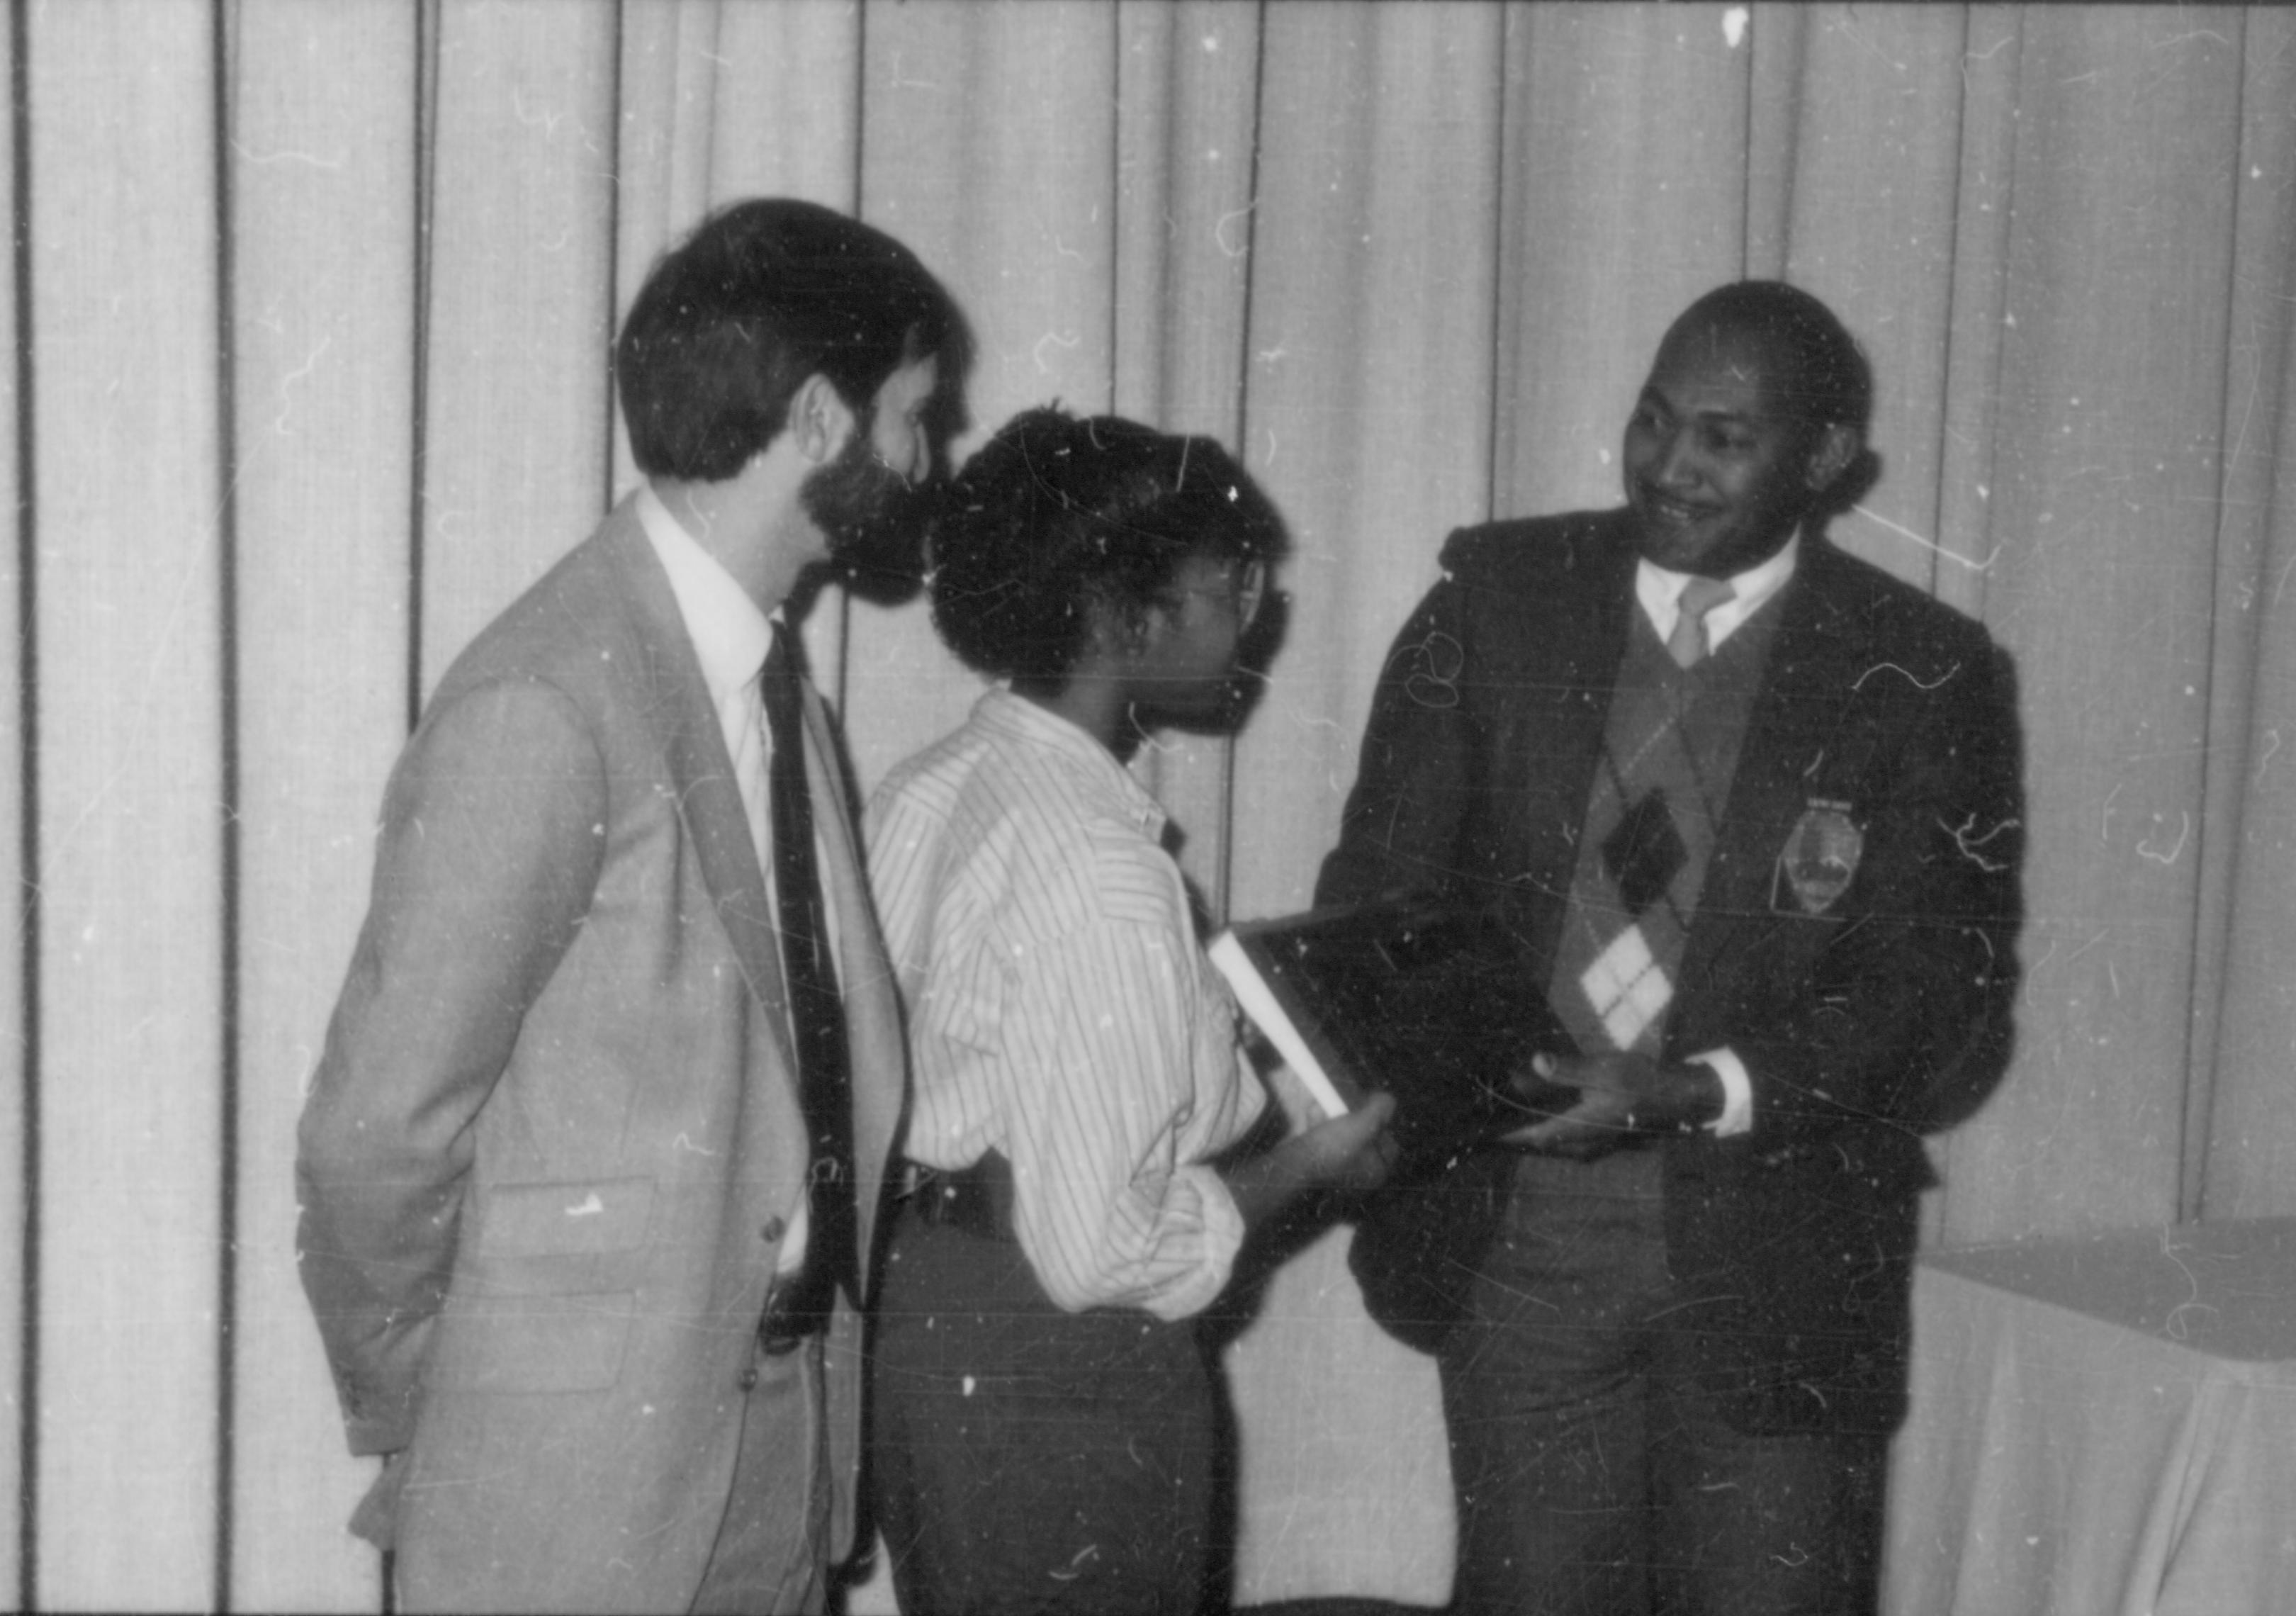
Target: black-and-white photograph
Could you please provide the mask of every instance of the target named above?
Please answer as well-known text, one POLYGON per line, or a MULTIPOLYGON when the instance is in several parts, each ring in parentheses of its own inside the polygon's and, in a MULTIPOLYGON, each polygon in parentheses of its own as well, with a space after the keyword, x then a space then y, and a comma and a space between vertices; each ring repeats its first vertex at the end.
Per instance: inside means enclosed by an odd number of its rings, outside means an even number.
POLYGON ((1521 0, 9 0, 0 447, 0 838, 14 874, 0 966, 0 1606, 55 1612, 1668 1616, 2276 1616, 2296 1601, 2296 8, 2161 4, 1578 4, 1521 0))

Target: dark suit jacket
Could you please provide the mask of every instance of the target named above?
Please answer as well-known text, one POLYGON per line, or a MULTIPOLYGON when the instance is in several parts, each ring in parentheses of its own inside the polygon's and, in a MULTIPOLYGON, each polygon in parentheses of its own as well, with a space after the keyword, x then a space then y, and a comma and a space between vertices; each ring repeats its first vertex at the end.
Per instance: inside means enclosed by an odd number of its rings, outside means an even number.
MULTIPOLYGON (((1709 1303, 1706 1369, 1748 1429, 1888 1429, 1901 1413, 1907 1267, 1916 1235, 1916 1195, 1931 1179, 1919 1134, 1966 1112, 1999 1076, 2010 1045, 2021 845, 2019 742, 2010 664, 1978 625, 1812 536, 1775 611, 1783 611, 1677 978, 1664 1051, 1672 1060, 1725 1045, 1742 1057, 1755 1089, 1753 1131, 1726 1140, 1702 1132, 1662 1148, 1669 1262, 1679 1284, 1709 1303), (1804 816, 1854 827, 1862 844, 1848 888, 1811 914, 1784 861, 1804 816)), ((1635 557, 1621 511, 1493 525, 1453 535, 1443 554, 1445 574, 1398 636, 1382 677, 1341 837, 1318 883, 1319 904, 1418 887, 1501 914, 1534 981, 1545 985, 1567 901, 1580 829, 1632 612, 1635 557)), ((1423 1346, 1439 1339, 1493 1226, 1511 1162, 1490 1151, 1435 1185, 1393 1192, 1374 1204, 1358 1235, 1357 1266, 1375 1315, 1423 1346)))
MULTIPOLYGON (((755 1328, 808 1163, 767 892, 713 706, 665 575, 627 503, 481 634, 447 672, 394 773, 384 808, 372 904, 300 1122, 301 1272, 332 1365, 354 1453, 396 1455, 354 1526, 397 1553, 406 1608, 682 1610, 690 1607, 728 1505, 755 1328)), ((848 814, 850 794, 826 717, 808 691, 807 751, 853 1059, 855 1143, 865 1251, 905 1089, 899 1017, 848 814)), ((859 1382, 858 1316, 840 1303, 829 1350, 830 1428, 841 1540, 850 1530, 859 1382)))

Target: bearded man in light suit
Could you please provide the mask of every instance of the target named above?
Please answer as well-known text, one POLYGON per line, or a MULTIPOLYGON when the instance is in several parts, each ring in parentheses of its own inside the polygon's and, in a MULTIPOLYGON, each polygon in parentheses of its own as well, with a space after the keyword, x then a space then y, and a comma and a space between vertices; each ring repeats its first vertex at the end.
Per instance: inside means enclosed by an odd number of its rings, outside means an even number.
POLYGON ((300 1123, 301 1271, 335 1374, 353 1452, 386 1460, 351 1529, 394 1554, 406 1609, 817 1611, 853 1533, 861 1312, 877 1203, 905 1094, 899 1014, 860 867, 840 751, 816 694, 763 660, 824 577, 911 578, 968 339, 947 295, 903 245, 826 208, 769 199, 721 210, 658 264, 635 301, 615 349, 616 381, 644 487, 476 638, 444 677, 393 775, 384 807, 371 906, 300 1123), (794 880, 777 817, 810 809, 813 869, 794 880), (787 901, 801 887, 812 917, 802 980, 787 901), (760 723, 778 689, 791 746, 760 723), (806 1050, 841 1043, 835 1078, 806 1050))

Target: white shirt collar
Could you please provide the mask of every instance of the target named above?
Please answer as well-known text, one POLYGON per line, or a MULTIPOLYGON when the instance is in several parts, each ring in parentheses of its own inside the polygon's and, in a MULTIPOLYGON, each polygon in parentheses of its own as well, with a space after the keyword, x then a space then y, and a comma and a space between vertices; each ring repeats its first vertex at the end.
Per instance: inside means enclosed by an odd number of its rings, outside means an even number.
POLYGON ((682 619, 693 643, 713 701, 722 712, 729 697, 742 695, 755 681, 770 644, 771 621, 729 572, 686 532, 648 484, 636 496, 636 513, 667 574, 682 619))
MULTIPOLYGON (((1787 584, 1797 566, 1800 541, 1798 531, 1776 554, 1756 566, 1727 578, 1734 592, 1732 599, 1710 611, 1705 619, 1709 648, 1717 648, 1787 584)), ((1665 570, 1644 560, 1637 562, 1636 595, 1661 644, 1669 641, 1678 615, 1678 601, 1692 575, 1665 570)))

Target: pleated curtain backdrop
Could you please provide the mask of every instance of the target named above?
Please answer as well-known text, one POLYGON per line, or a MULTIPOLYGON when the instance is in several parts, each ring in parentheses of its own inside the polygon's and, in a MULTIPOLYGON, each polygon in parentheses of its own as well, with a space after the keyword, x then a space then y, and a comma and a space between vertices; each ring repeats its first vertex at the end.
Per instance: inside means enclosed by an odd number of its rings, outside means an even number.
MULTIPOLYGON (((657 0, 18 0, 5 12, 12 249, 0 262, 14 357, 0 402, 0 473, 16 521, 5 588, 0 834, 14 857, 13 923, 0 929, 0 1159, 15 1166, 1 1202, 0 1602, 56 1609, 378 1609, 378 1559, 342 1530, 371 1465, 348 1459, 292 1255, 292 1125, 365 903, 381 783, 421 700, 460 645, 631 484, 603 365, 619 316, 657 252, 717 202, 779 191, 853 210, 908 241, 960 298, 980 339, 967 447, 1016 408, 1054 398, 1215 435, 1238 447, 1291 523, 1287 636, 1266 699, 1236 740, 1171 742, 1139 764, 1185 833, 1184 861, 1217 910, 1249 917, 1301 906, 1335 828, 1376 666, 1456 523, 1615 502, 1620 430, 1660 331, 1691 296, 1740 275, 1784 275, 1832 301, 1874 357, 1884 480, 1836 537, 1988 623, 2020 661, 2032 842, 2018 1060, 1990 1106, 1938 1145, 1934 1240, 2296 1211, 2296 12, 2181 6, 1587 5, 657 0)), ((1359 1593, 1437 1604, 1448 1583, 1448 1493, 1431 1370, 1364 1322, 1333 1235, 1284 1272, 1230 1360, 1243 1433, 1240 1599, 1359 1593)), ((810 628, 865 783, 961 718, 978 685, 938 647, 924 612, 825 603, 810 628)))

